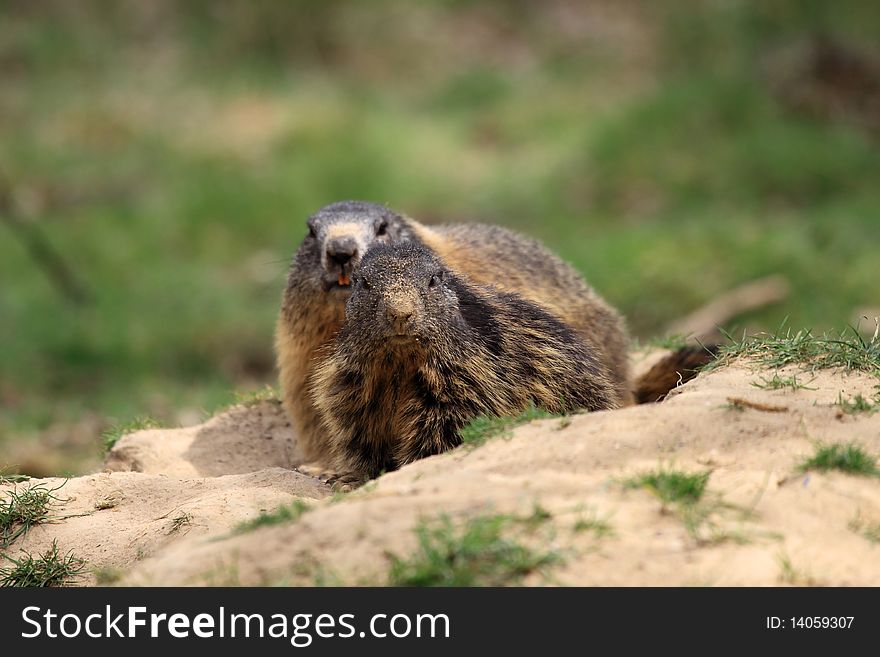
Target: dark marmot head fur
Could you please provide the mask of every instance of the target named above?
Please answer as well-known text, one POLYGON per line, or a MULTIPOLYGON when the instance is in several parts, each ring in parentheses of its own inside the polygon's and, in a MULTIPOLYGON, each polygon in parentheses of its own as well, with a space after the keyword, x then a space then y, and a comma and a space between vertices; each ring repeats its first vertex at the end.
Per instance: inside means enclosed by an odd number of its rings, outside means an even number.
POLYGON ((402 217, 388 208, 378 204, 360 201, 344 201, 323 207, 308 219, 307 224, 309 232, 296 255, 297 273, 307 279, 317 279, 321 287, 328 292, 349 289, 351 272, 372 244, 406 239, 410 236, 408 228, 402 217))
POLYGON ((513 293, 471 283, 450 268, 432 251, 414 243, 373 246, 355 271, 343 327, 316 366, 312 380, 312 398, 321 415, 338 469, 370 477, 428 455, 440 453, 460 443, 459 429, 479 415, 514 415, 533 405, 555 412, 608 409, 619 405, 619 398, 607 368, 569 326, 538 306, 513 293))

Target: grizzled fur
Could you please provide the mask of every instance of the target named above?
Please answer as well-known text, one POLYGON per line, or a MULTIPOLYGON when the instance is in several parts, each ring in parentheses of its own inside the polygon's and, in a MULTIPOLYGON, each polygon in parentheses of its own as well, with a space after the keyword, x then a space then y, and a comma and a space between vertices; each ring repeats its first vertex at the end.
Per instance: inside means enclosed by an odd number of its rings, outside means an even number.
POLYGON ((311 216, 308 222, 309 231, 294 256, 289 270, 276 329, 276 350, 284 403, 293 423, 299 446, 309 460, 319 460, 326 456, 324 437, 316 411, 306 388, 317 350, 331 340, 343 323, 345 302, 351 289, 339 283, 341 273, 349 276, 366 250, 373 244, 411 238, 411 232, 402 218, 383 206, 368 203, 344 202, 328 206, 311 216), (343 267, 328 258, 328 244, 341 239, 353 241, 355 254, 343 267))
POLYGON ((459 430, 477 415, 513 415, 533 404, 553 412, 610 409, 621 404, 606 363, 570 327, 542 308, 516 294, 467 281, 429 249, 413 243, 373 246, 354 273, 352 293, 346 305, 345 324, 314 370, 312 399, 323 418, 336 467, 363 477, 372 477, 417 459, 448 450, 460 443, 459 430))
POLYGON ((475 283, 494 286, 516 294, 550 312, 572 328, 608 368, 622 405, 632 404, 628 352, 630 342, 622 316, 599 296, 576 270, 535 240, 500 227, 477 224, 462 224, 427 228, 410 220, 414 234, 454 270, 460 272, 475 283))
POLYGON ((342 325, 350 287, 344 284, 367 250, 375 244, 405 242, 426 246, 462 279, 477 284, 494 286, 540 306, 570 326, 610 374, 621 406, 631 402, 627 354, 628 340, 622 318, 588 286, 578 273, 536 241, 499 227, 471 224, 429 227, 375 203, 349 201, 328 205, 309 218, 309 232, 295 254, 289 272, 276 331, 276 347, 283 397, 301 445, 309 459, 320 460, 327 456, 327 444, 307 385, 316 352, 330 341, 342 325), (343 266, 328 256, 331 244, 345 243, 353 255, 343 266))

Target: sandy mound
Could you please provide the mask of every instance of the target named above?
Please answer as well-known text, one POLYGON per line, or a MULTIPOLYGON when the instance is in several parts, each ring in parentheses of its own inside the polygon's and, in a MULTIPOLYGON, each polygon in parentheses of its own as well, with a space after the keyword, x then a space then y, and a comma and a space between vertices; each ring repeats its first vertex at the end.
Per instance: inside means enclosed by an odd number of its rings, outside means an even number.
MULTIPOLYGON (((444 513, 458 520, 490 513, 532 514, 537 505, 550 514, 532 539, 562 554, 563 561, 550 571, 551 583, 592 585, 776 585, 781 584, 880 585, 880 548, 856 527, 880 523, 880 479, 833 472, 800 474, 796 466, 813 452, 816 441, 856 441, 873 454, 880 453, 880 414, 844 415, 836 404, 840 394, 874 396, 877 378, 831 371, 806 374, 793 369, 779 370, 780 378, 795 374, 808 389, 763 390, 751 384, 772 375, 744 362, 700 375, 661 404, 534 422, 478 448, 464 448, 410 465, 340 499, 321 500, 329 491, 311 478, 283 469, 298 461, 282 410, 272 402, 236 408, 194 429, 145 431, 122 439, 108 459, 108 468, 134 471, 94 475, 69 481, 62 490, 70 500, 59 514, 90 513, 34 529, 20 545, 33 552, 57 538, 60 547, 73 550, 97 568, 112 566, 128 571, 124 583, 154 585, 314 583, 381 583, 389 566, 388 552, 405 556, 417 546, 413 529, 421 520, 444 513), (712 472, 698 514, 684 515, 643 489, 627 489, 622 480, 661 466, 689 472, 712 472), (242 520, 294 498, 312 498, 311 509, 298 520, 235 535, 228 531, 242 520), (580 521, 599 518, 611 532, 576 531, 580 521), (181 510, 193 516, 186 528, 170 531, 181 510), (98 512, 102 500, 119 495, 119 503, 98 512)), ((531 575, 525 583, 546 583, 544 576, 531 575)))
POLYGON ((32 480, 23 485, 43 484, 48 488, 57 488, 54 494, 60 501, 54 505, 57 522, 36 526, 14 545, 35 555, 43 551, 56 539, 62 551, 71 550, 92 567, 81 583, 94 583, 96 574, 112 576, 115 571, 126 572, 139 560, 168 548, 173 543, 192 537, 215 537, 232 531, 238 524, 259 514, 260 510, 271 511, 295 498, 319 499, 328 495, 327 488, 315 480, 293 471, 277 468, 267 468, 252 473, 193 479, 177 479, 160 475, 123 472, 94 474, 67 480, 60 479, 32 480))
POLYGON ((280 403, 276 401, 263 401, 234 407, 200 425, 179 429, 159 429, 139 431, 121 438, 107 457, 104 467, 111 471, 129 471, 164 475, 177 478, 198 477, 211 477, 252 472, 264 468, 277 467, 290 469, 303 461, 297 450, 290 423, 280 403))

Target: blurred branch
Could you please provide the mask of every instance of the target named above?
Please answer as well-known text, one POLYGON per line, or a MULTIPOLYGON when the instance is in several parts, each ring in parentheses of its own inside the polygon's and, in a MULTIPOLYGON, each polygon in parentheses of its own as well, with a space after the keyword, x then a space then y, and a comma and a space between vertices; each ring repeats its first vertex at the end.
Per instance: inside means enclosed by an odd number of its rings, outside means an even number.
POLYGON ((735 318, 745 313, 783 300, 788 296, 790 289, 788 282, 783 276, 773 275, 747 283, 721 295, 709 303, 690 314, 670 324, 665 331, 669 335, 687 335, 699 341, 710 341, 719 335, 718 328, 735 318))
POLYGON ((52 285, 64 299, 72 302, 77 305, 85 305, 91 302, 92 296, 79 281, 72 268, 65 260, 59 251, 54 248, 37 224, 23 220, 16 208, 8 181, 0 179, 0 220, 9 227, 11 232, 22 244, 37 267, 43 270, 52 285))

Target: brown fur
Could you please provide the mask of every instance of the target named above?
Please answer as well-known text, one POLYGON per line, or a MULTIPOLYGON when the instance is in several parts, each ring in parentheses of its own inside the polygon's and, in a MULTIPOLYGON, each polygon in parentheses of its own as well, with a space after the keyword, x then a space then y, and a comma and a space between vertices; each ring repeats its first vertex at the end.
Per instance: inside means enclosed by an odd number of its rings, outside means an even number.
POLYGON ((548 311, 516 294, 465 280, 428 248, 411 243, 372 247, 355 272, 352 295, 347 303, 344 326, 314 369, 311 395, 328 431, 328 440, 336 467, 357 477, 372 477, 417 459, 444 451, 461 443, 458 431, 478 415, 516 415, 532 405, 557 413, 579 409, 596 410, 616 408, 622 401, 600 352, 585 343, 578 334, 548 311))
POLYGON ((631 403, 627 356, 628 340, 622 317, 598 296, 575 270, 535 241, 499 227, 472 224, 428 227, 378 204, 348 201, 327 206, 309 219, 314 234, 304 239, 293 259, 276 328, 276 348, 283 398, 303 450, 311 460, 326 460, 328 456, 326 438, 309 392, 308 380, 314 366, 315 355, 338 331, 344 318, 344 304, 350 291, 331 284, 340 273, 351 273, 367 250, 378 243, 415 242, 427 246, 464 280, 513 292, 545 309, 573 328, 610 374, 622 405, 631 403), (357 244, 357 254, 338 272, 326 256, 327 240, 349 236, 357 244))
POLYGON ((464 274, 474 282, 513 292, 545 308, 576 330, 589 345, 600 353, 609 370, 624 404, 631 403, 628 357, 629 340, 622 316, 602 299, 585 281, 579 273, 536 241, 500 227, 475 224, 428 227, 411 220, 412 232, 453 269, 464 274))
POLYGON ((695 377, 701 368, 713 360, 718 350, 717 346, 684 347, 663 358, 637 380, 635 394, 636 403, 642 404, 662 401, 671 390, 695 377))

